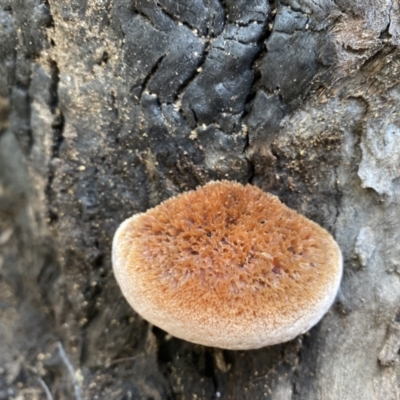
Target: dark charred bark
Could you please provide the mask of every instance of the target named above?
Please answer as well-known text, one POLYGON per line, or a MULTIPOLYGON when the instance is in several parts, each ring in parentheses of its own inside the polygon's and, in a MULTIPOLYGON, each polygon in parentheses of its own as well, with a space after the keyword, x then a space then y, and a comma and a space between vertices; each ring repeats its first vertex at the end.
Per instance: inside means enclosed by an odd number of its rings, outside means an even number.
POLYGON ((102 0, 0 0, 0 398, 109 399, 396 399, 400 397, 399 349, 400 345, 400 81, 400 11, 397 1, 325 0, 102 0), (246 352, 220 351, 180 341, 147 324, 128 306, 113 278, 110 256, 111 240, 118 224, 133 213, 141 212, 182 191, 190 189, 214 179, 227 179, 256 185, 279 196, 283 202, 324 226, 335 236, 344 254, 345 270, 340 296, 326 318, 308 333, 286 344, 246 352))

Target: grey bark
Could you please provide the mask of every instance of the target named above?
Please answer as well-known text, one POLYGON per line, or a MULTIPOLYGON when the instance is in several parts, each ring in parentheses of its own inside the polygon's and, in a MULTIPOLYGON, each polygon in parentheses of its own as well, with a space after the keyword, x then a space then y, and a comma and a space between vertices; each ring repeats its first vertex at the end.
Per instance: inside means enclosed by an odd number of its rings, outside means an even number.
POLYGON ((0 398, 53 399, 320 399, 325 400, 400 399, 400 293, 400 13, 398 0, 274 0, 134 0, 0 0, 0 398), (331 231, 342 249, 346 267, 339 298, 327 316, 310 332, 286 344, 246 352, 220 351, 180 341, 145 323, 127 304, 114 281, 110 259, 111 238, 119 222, 168 198, 214 179, 228 179, 257 185, 331 231))

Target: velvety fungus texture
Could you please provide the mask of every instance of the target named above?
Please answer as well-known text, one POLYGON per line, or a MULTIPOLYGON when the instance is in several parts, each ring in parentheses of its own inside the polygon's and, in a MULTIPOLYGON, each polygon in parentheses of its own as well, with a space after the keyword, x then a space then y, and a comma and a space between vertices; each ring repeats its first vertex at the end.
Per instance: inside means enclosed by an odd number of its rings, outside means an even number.
POLYGON ((338 245, 326 230, 282 204, 278 198, 250 185, 244 186, 235 182, 221 181, 209 183, 199 189, 181 194, 144 213, 135 215, 122 223, 115 235, 113 245, 113 265, 116 278, 128 302, 144 318, 175 336, 200 344, 230 349, 251 349, 286 341, 306 331, 318 322, 334 301, 342 274, 342 258, 338 245))

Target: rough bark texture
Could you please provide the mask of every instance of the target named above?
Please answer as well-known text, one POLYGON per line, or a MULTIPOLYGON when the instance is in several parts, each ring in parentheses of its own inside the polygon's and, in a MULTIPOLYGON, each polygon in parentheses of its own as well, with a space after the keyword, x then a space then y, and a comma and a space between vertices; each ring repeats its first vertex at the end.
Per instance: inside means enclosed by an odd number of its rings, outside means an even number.
POLYGON ((400 8, 398 0, 71 0, 0 0, 0 399, 215 399, 400 399, 400 228, 400 8), (345 261, 345 271, 339 300, 322 322, 308 333, 286 344, 248 352, 220 351, 180 341, 147 324, 130 309, 115 282, 110 263, 111 239, 118 224, 131 214, 145 210, 178 193, 216 178, 249 182, 277 195, 287 204, 331 231, 341 246, 345 261))

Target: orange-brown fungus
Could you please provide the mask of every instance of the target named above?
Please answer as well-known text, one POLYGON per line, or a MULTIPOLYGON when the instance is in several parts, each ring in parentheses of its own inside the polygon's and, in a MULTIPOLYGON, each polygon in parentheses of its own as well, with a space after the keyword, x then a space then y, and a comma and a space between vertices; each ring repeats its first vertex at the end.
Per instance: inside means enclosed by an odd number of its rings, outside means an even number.
POLYGON ((252 348, 287 340, 307 330, 319 320, 333 302, 341 277, 341 255, 337 244, 326 230, 282 204, 278 198, 253 186, 223 181, 210 183, 196 190, 179 195, 144 213, 134 216, 123 223, 116 234, 113 247, 113 261, 115 273, 125 295, 133 307, 145 318, 176 336, 199 343, 228 348, 252 348))

